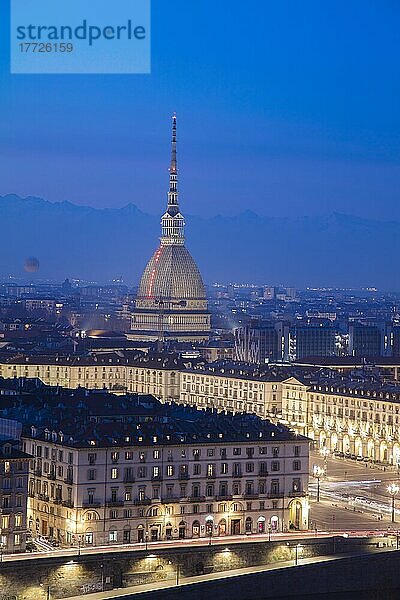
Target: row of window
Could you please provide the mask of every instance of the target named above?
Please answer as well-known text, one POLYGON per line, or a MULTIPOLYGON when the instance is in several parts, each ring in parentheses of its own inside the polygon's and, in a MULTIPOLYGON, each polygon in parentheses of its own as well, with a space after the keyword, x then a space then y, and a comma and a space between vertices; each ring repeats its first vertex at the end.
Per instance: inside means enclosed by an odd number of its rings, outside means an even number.
POLYGON ((73 452, 65 452, 61 449, 49 448, 48 446, 44 446, 32 444, 31 453, 34 456, 55 462, 64 462, 64 460, 69 464, 73 464, 73 452))
MULTIPOLYGON (((111 462, 116 463, 121 459, 134 460, 136 456, 139 462, 144 462, 149 458, 156 460, 160 460, 164 454, 158 448, 151 451, 139 451, 137 454, 132 451, 125 451, 124 453, 117 451, 111 451, 110 456, 111 462)), ((193 460, 200 460, 201 456, 213 457, 218 455, 218 449, 212 448, 200 449, 202 448, 195 448, 191 450, 185 449, 179 450, 180 458, 188 458, 192 456, 193 460)), ((228 454, 228 448, 219 448, 219 454, 221 458, 227 458, 230 453, 233 456, 244 456, 251 458, 256 455, 256 447, 233 447, 228 454)), ((268 453, 268 446, 258 446, 258 454, 264 456, 270 453, 273 458, 279 457, 281 448, 278 446, 271 447, 268 453)), ((89 453, 87 458, 89 465, 94 465, 97 460, 97 453, 89 453)), ((173 461, 175 452, 171 449, 167 449, 165 457, 167 461, 173 461)), ((301 450, 300 446, 294 445, 293 450, 294 456, 300 456, 301 450)), ((156 435, 153 441, 157 442, 156 435)))
MULTIPOLYGON (((214 507, 212 504, 208 504, 203 507, 198 504, 193 504, 189 512, 188 507, 183 505, 179 507, 179 513, 180 515, 192 513, 193 514, 198 514, 202 513, 211 514, 214 512, 214 507)), ((123 520, 134 518, 134 511, 130 508, 126 508, 121 511, 117 509, 110 509, 108 516, 110 520, 125 519, 123 520)), ((146 511, 143 509, 137 509, 137 517, 142 518, 146 516, 149 517, 156 517, 161 516, 160 509, 157 507, 152 507, 146 511)), ((246 510, 265 510, 266 508, 265 501, 259 501, 255 507, 253 502, 246 502, 246 510)), ((97 520, 98 516, 96 512, 87 512, 84 519, 87 521, 97 520)), ((230 508, 231 512, 238 512, 242 510, 242 505, 237 503, 233 503, 230 508)), ((222 513, 226 513, 227 509, 227 505, 223 503, 217 505, 217 512, 222 513)), ((173 516, 174 512, 172 506, 165 508, 165 516, 173 516)), ((275 500, 271 508, 276 510, 277 506, 277 503, 275 500)))
MULTIPOLYGON (((216 386, 222 386, 237 387, 241 388, 244 386, 250 389, 264 389, 264 384, 245 380, 228 379, 224 378, 220 379, 213 377, 209 376, 205 376, 193 375, 182 373, 182 381, 194 381, 204 383, 209 383, 216 386)), ((274 384, 272 387, 274 388, 274 384)), ((276 390, 276 384, 275 387, 276 390)))
POLYGON ((23 471, 24 469, 24 464, 26 464, 22 461, 11 461, 5 460, 7 461, 2 462, 1 473, 5 475, 9 475, 13 473, 17 473, 23 471))
MULTIPOLYGON (((198 463, 192 464, 192 476, 199 476, 204 475, 210 478, 216 477, 219 475, 228 475, 229 473, 234 477, 240 477, 244 474, 250 474, 255 473, 255 467, 258 466, 257 474, 260 476, 268 476, 268 463, 264 462, 245 462, 242 470, 242 463, 231 463, 231 470, 229 470, 229 463, 220 463, 218 473, 215 463, 208 463, 203 471, 204 464, 198 463)), ((154 479, 163 477, 162 468, 155 464, 150 470, 145 466, 138 466, 135 473, 133 467, 128 467, 123 470, 118 467, 112 467, 110 470, 110 480, 116 480, 123 476, 125 480, 132 480, 135 476, 142 479, 150 476, 154 479)), ((170 477, 177 476, 181 478, 185 477, 189 477, 189 464, 181 464, 177 469, 174 465, 170 464, 165 467, 165 476, 170 477)), ((271 472, 278 472, 282 469, 280 461, 274 460, 270 464, 270 468, 271 472)), ((87 480, 92 481, 97 479, 97 469, 89 469, 87 472, 87 480)), ((301 460, 293 460, 292 465, 293 471, 301 471, 301 460)))
MULTIPOLYGON (((201 499, 203 492, 205 497, 212 497, 217 495, 222 498, 231 495, 241 495, 270 494, 271 496, 283 494, 280 479, 271 479, 269 487, 266 480, 260 480, 257 482, 250 480, 243 482, 233 482, 230 488, 228 482, 220 482, 217 487, 213 482, 203 486, 199 483, 194 483, 189 487, 185 484, 179 484, 179 490, 172 484, 166 486, 165 494, 162 499, 164 503, 173 502, 179 499, 191 498, 192 499, 197 498, 201 499)), ((106 501, 110 503, 125 502, 133 502, 135 497, 138 502, 144 502, 151 499, 156 500, 161 500, 161 488, 157 485, 149 486, 143 485, 139 485, 137 489, 137 496, 134 496, 133 490, 131 486, 124 488, 122 499, 120 495, 119 487, 111 487, 110 492, 110 496, 106 501)), ((292 478, 290 493, 299 493, 303 491, 301 478, 292 478)), ((96 488, 88 488, 86 503, 91 504, 100 503, 96 496, 96 488)))
POLYGON ((5 476, 2 480, 1 484, 1 488, 3 491, 6 490, 11 490, 13 486, 13 482, 15 481, 15 486, 18 490, 19 489, 23 488, 24 484, 24 481, 23 477, 16 477, 15 479, 7 476, 5 476))

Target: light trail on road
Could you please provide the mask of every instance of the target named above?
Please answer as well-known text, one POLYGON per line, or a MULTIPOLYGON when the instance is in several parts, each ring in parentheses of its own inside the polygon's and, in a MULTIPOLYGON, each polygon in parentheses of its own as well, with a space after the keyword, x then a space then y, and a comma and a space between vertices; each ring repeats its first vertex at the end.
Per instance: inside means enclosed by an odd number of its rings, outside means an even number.
MULTIPOLYGON (((110 554, 122 552, 147 552, 151 554, 158 550, 174 549, 178 540, 172 540, 161 542, 148 542, 147 549, 144 543, 140 543, 126 545, 110 546, 87 547, 75 548, 56 549, 49 551, 36 552, 21 554, 3 555, 3 561, 8 562, 58 557, 63 558, 76 559, 79 555, 86 556, 101 554, 110 554)), ((369 530, 361 531, 344 532, 343 530, 334 532, 328 531, 295 531, 291 533, 275 533, 271 535, 271 542, 282 541, 282 542, 293 541, 320 540, 326 538, 332 537, 332 535, 343 536, 361 537, 380 536, 387 535, 387 531, 375 530, 367 529, 369 530)), ((252 543, 256 542, 265 543, 269 543, 268 534, 255 534, 253 535, 231 536, 223 538, 216 538, 212 540, 212 547, 223 545, 225 547, 236 544, 243 543, 252 543)), ((210 546, 208 538, 193 540, 194 539, 179 540, 179 546, 194 547, 210 546)))

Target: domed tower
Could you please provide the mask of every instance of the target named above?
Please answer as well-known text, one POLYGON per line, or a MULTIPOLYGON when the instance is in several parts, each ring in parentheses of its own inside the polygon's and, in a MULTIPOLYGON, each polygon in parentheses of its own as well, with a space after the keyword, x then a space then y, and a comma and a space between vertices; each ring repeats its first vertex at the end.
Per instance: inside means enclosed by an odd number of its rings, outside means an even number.
POLYGON ((132 316, 131 328, 133 336, 137 339, 166 341, 170 340, 199 342, 209 339, 210 327, 210 317, 204 284, 197 265, 185 246, 184 231, 185 221, 178 204, 176 137, 176 114, 172 118, 172 148, 167 209, 161 220, 162 233, 159 246, 147 264, 141 279, 135 305, 135 311, 132 316))

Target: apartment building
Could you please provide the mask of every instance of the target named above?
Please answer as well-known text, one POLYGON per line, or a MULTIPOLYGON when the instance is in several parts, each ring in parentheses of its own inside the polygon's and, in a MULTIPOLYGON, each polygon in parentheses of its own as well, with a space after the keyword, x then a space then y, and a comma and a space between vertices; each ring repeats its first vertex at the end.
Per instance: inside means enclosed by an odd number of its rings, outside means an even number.
POLYGON ((282 412, 280 421, 300 433, 314 439, 318 448, 326 447, 331 452, 339 451, 355 456, 400 466, 400 386, 396 383, 381 382, 367 377, 351 378, 322 378, 311 384, 292 378, 282 383, 282 412))
POLYGON ((242 366, 232 363, 222 366, 205 365, 195 369, 187 369, 180 374, 180 386, 179 401, 184 404, 205 408, 209 407, 228 411, 253 413, 263 418, 277 416, 279 407, 281 403, 281 381, 286 378, 273 371, 263 372, 247 369, 242 366))
POLYGON ((219 411, 246 412, 281 423, 314 440, 318 447, 392 464, 400 464, 400 433, 398 418, 400 387, 396 380, 389 381, 390 376, 396 378, 398 365, 392 358, 390 364, 381 359, 376 368, 355 364, 333 369, 323 363, 319 364, 251 366, 235 362, 207 363, 185 361, 173 354, 143 355, 107 353, 98 356, 60 358, 54 357, 16 357, 0 360, 0 375, 10 378, 36 377, 50 385, 63 385, 68 388, 86 387, 100 390, 104 388, 123 394, 127 390, 134 393, 151 394, 163 402, 175 401, 187 405, 204 409, 211 408, 219 411))
MULTIPOLYGON (((26 548, 27 532, 27 499, 28 483, 29 461, 31 457, 21 450, 19 439, 0 439, 0 523, 1 527, 0 540, 0 553, 24 552, 26 548)), ((0 418, 0 432, 3 428, 4 420, 0 418)))
POLYGON ((0 357, 0 377, 7 378, 37 378, 47 385, 64 387, 74 389, 81 387, 92 389, 105 389, 118 393, 132 392, 137 393, 152 394, 164 401, 179 399, 180 371, 185 369, 185 363, 176 355, 171 353, 148 355, 141 352, 128 352, 94 353, 90 355, 18 355, 0 357))
POLYGON ((308 528, 308 504, 309 440, 255 415, 224 413, 209 409, 202 410, 173 403, 162 403, 149 396, 121 396, 100 392, 58 390, 51 408, 49 400, 51 392, 38 390, 37 402, 42 398, 44 411, 36 406, 33 410, 30 396, 10 397, 8 412, 24 418, 23 445, 25 451, 33 456, 29 478, 28 526, 34 536, 41 535, 56 539, 63 545, 93 545, 144 542, 150 540, 224 536, 308 528), (54 427, 46 427, 47 420, 54 427))

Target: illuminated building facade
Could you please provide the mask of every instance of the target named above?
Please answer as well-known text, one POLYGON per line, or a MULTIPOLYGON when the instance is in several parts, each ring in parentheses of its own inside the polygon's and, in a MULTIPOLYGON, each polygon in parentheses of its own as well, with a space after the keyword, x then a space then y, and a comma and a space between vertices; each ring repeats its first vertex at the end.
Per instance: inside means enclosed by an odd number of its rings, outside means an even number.
MULTIPOLYGON (((100 390, 104 388, 119 393, 153 394, 162 402, 174 401, 200 408, 213 408, 219 411, 247 412, 285 424, 297 432, 314 439, 317 447, 326 446, 331 452, 336 451, 393 464, 400 464, 400 386, 397 380, 400 362, 394 359, 381 359, 380 366, 384 374, 382 378, 352 373, 356 365, 338 363, 339 372, 323 365, 269 366, 257 367, 232 363, 191 365, 173 354, 164 353, 154 356, 150 355, 127 358, 116 354, 95 357, 15 357, 0 361, 0 376, 7 378, 38 378, 48 385, 61 385, 68 388, 86 387, 100 390), (388 383, 388 377, 395 378, 388 383)), ((360 369, 366 365, 360 362, 360 369)))
POLYGON ((356 383, 350 380, 323 380, 309 384, 294 377, 282 383, 281 421, 295 430, 315 440, 318 449, 326 448, 331 452, 342 452, 347 455, 400 466, 400 386, 386 383, 360 382, 356 383))
MULTIPOLYGON (((1 528, 0 535, 1 552, 11 553, 16 552, 24 552, 26 548, 27 534, 27 509, 28 479, 30 456, 21 450, 19 440, 1 439, 0 444, 0 524, 1 528)), ((1 428, 6 420, 2 419, 1 428)))
POLYGON ((79 409, 75 411, 74 424, 63 418, 64 432, 37 425, 27 428, 23 438, 25 450, 34 456, 29 482, 28 523, 33 533, 55 538, 63 545, 104 545, 175 539, 223 536, 274 532, 308 528, 308 503, 309 441, 283 427, 249 415, 227 415, 213 411, 203 411, 174 404, 162 404, 152 397, 118 397, 94 392, 88 396, 76 391, 79 409))

